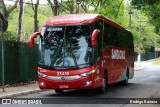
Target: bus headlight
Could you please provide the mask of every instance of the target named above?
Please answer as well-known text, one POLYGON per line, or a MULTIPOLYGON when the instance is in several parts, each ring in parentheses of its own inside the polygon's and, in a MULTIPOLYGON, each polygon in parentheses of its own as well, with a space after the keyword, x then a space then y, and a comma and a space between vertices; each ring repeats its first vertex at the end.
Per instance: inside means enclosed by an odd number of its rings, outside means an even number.
POLYGON ((38 72, 38 76, 43 77, 44 78, 48 76, 42 73, 38 72))
POLYGON ((89 75, 94 73, 96 70, 95 69, 89 72, 87 72, 80 74, 81 77, 85 77, 89 75))
POLYGON ((40 82, 40 85, 44 87, 45 87, 45 83, 44 82, 40 82))

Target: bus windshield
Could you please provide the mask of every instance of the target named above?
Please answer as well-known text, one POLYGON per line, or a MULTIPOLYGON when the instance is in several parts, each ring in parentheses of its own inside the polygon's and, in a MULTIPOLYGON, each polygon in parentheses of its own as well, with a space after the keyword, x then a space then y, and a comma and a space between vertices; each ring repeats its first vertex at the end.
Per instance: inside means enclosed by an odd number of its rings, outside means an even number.
POLYGON ((78 25, 76 26, 53 26, 45 27, 45 29, 44 33, 41 37, 39 45, 38 59, 38 63, 39 67, 50 69, 76 69, 84 67, 91 65, 92 59, 92 51, 91 42, 92 26, 90 25, 78 25))

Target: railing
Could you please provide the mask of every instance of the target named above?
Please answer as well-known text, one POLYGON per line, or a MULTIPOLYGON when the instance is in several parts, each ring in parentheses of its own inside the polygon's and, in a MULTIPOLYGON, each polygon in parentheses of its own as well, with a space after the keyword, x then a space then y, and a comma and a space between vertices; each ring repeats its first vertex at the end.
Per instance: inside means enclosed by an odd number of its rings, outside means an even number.
MULTIPOLYGON (((19 83, 23 82, 27 82, 37 80, 37 65, 38 55, 37 46, 36 44, 34 49, 30 49, 28 44, 26 43, 20 43, 13 41, 4 41, 4 72, 5 84, 19 83)), ((2 84, 2 60, 1 53, 2 49, 1 48, 1 43, 0 45, 0 84, 2 84)))

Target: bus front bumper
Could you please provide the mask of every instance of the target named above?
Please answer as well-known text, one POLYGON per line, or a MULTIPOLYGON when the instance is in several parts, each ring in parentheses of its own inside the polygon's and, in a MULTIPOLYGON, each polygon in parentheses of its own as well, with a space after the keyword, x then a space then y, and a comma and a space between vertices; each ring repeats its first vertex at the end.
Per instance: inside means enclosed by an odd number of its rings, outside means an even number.
POLYGON ((77 79, 67 80, 63 76, 59 78, 61 79, 57 80, 53 80, 52 78, 47 78, 39 76, 38 75, 38 80, 39 88, 42 89, 90 89, 95 88, 94 80, 93 79, 93 75, 89 75, 86 77, 82 77, 77 79))

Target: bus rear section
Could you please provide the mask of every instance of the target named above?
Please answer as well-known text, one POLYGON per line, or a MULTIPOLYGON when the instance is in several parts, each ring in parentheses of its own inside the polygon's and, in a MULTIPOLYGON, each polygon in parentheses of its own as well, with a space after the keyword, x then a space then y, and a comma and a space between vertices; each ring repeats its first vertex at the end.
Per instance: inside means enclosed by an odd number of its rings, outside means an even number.
MULTIPOLYGON (((43 26, 41 32, 37 32, 31 35, 30 40, 30 47, 33 48, 34 46, 34 39, 38 36, 40 37, 38 49, 38 82, 40 89, 54 89, 58 93, 62 93, 66 89, 96 89, 100 93, 104 93, 108 84, 115 83, 120 81, 124 84, 128 84, 128 79, 133 77, 133 69, 134 65, 133 60, 133 49, 131 49, 134 42, 130 43, 131 46, 117 45, 121 43, 109 43, 113 40, 121 41, 117 38, 108 38, 114 36, 113 33, 112 32, 119 32, 126 38, 130 33, 121 26, 110 20, 101 15, 95 14, 84 14, 82 15, 77 15, 57 16, 47 20, 43 26), (105 23, 114 30, 110 33, 110 28, 105 27, 105 23)), ((127 45, 128 44, 126 40, 127 45)))

